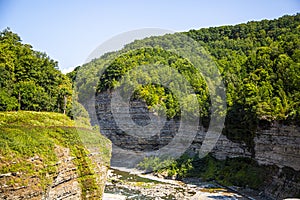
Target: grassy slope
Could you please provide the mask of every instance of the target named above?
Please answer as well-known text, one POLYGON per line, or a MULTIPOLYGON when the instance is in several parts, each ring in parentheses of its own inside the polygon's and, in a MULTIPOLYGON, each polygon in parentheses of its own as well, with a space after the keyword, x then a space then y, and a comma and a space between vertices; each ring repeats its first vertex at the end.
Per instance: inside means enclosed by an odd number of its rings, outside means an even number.
POLYGON ((56 113, 20 111, 18 112, 0 112, 0 174, 12 173, 15 174, 20 174, 20 176, 13 176, 0 180, 0 184, 16 187, 29 186, 36 190, 45 190, 51 183, 57 172, 57 164, 58 159, 54 150, 56 145, 69 148, 71 155, 76 158, 73 161, 77 168, 77 172, 80 176, 79 180, 83 192, 82 196, 91 195, 101 195, 101 189, 96 182, 94 169, 94 165, 86 154, 90 154, 84 146, 88 144, 88 148, 95 148, 100 149, 100 153, 101 159, 105 165, 109 165, 110 155, 110 141, 97 132, 93 131, 90 127, 76 127, 76 123, 63 114, 56 113), (32 162, 32 158, 39 158, 40 162, 32 162), (37 182, 32 185, 32 181, 37 182), (31 178, 36 177, 34 180, 31 178))

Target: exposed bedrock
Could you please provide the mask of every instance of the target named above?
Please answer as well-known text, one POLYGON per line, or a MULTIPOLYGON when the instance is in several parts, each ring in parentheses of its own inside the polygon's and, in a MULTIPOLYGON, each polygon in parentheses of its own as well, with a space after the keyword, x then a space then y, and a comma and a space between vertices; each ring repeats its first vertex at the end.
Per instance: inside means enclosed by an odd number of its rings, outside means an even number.
MULTIPOLYGON (((128 109, 121 104, 116 108, 111 106, 112 93, 108 91, 96 95, 96 112, 101 130, 102 134, 106 135, 112 142, 114 146, 112 160, 112 165, 128 165, 132 162, 139 162, 134 159, 136 155, 141 154, 147 155, 160 149, 167 145, 175 138, 180 125, 180 121, 168 120, 161 126, 161 119, 154 113, 149 111, 146 104, 140 101, 134 100, 129 103, 129 114, 121 111, 128 109), (129 162, 114 163, 114 158, 118 159, 120 155, 123 156, 122 151, 126 151, 129 162), (152 128, 148 128, 150 123, 157 124, 162 127, 158 130, 152 128), (131 133, 127 132, 131 129, 131 133)), ((253 141, 254 147, 254 153, 250 151, 246 144, 242 142, 234 142, 230 140, 225 136, 221 135, 211 153, 216 158, 222 160, 227 158, 240 157, 249 157, 255 160, 261 165, 274 166, 273 178, 265 189, 265 192, 271 196, 279 199, 281 198, 300 194, 300 186, 299 182, 300 172, 300 127, 293 125, 283 125, 275 122, 268 127, 262 128, 258 127, 253 141)), ((188 153, 197 153, 203 143, 206 133, 203 128, 199 127, 197 134, 194 138, 191 145, 185 147, 188 153)))

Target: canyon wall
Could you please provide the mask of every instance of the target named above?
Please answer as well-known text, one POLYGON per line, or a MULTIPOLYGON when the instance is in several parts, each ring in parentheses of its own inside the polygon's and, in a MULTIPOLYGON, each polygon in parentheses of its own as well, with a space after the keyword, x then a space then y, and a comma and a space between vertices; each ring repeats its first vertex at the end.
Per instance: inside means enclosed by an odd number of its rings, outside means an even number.
MULTIPOLYGON (((14 173, 0 174, 0 199, 14 200, 21 199, 45 200, 62 199, 70 200, 73 199, 100 199, 103 193, 106 180, 106 175, 108 168, 107 164, 103 162, 99 149, 89 149, 90 153, 88 156, 93 163, 95 167, 94 169, 96 182, 99 187, 99 190, 95 190, 91 192, 87 191, 83 197, 83 189, 89 190, 89 188, 84 188, 78 180, 83 177, 78 172, 77 167, 74 162, 75 157, 70 154, 70 149, 57 145, 56 144, 55 150, 58 160, 54 167, 57 167, 57 172, 54 174, 45 173, 45 177, 52 179, 52 183, 47 184, 46 188, 41 187, 42 180, 38 177, 23 173, 14 173), (22 184, 17 183, 21 179, 22 184)), ((37 156, 28 159, 28 165, 37 165, 44 166, 43 159, 37 156)))
MULTIPOLYGON (((253 140, 254 144, 254 153, 249 151, 249 147, 244 142, 233 142, 223 135, 220 136, 218 141, 211 153, 216 158, 220 160, 236 157, 246 157, 254 159, 258 164, 266 166, 272 166, 272 178, 264 189, 266 194, 276 199, 298 195, 300 194, 300 127, 293 125, 284 125, 275 123, 267 127, 262 128, 258 127, 253 140)), ((142 151, 140 152, 154 151, 168 144, 175 136, 178 130, 179 122, 172 120, 168 121, 162 126, 163 128, 155 134, 148 137, 140 137, 139 132, 134 136, 123 131, 124 127, 128 129, 134 129, 136 125, 145 126, 151 123, 160 123, 155 113, 149 111, 145 103, 140 101, 134 100, 130 102, 130 115, 121 112, 126 109, 121 105, 117 108, 111 108, 111 100, 112 96, 110 92, 102 92, 96 96, 96 110, 102 134, 106 135, 112 142, 115 146, 132 151, 142 151), (120 111, 117 114, 118 122, 116 122, 113 114, 116 110, 120 111), (128 123, 129 118, 134 121, 135 125, 128 123)), ((206 134, 204 130, 200 128, 190 147, 186 147, 188 153, 194 154, 198 152, 201 146, 206 134)), ((114 157, 118 156, 119 152, 113 151, 112 163, 114 163, 114 157)), ((145 133, 150 130, 145 130, 145 133)))
MULTIPOLYGON (((227 158, 240 157, 246 157, 254 159, 259 164, 270 168, 269 172, 272 178, 266 183, 263 190, 266 195, 274 198, 275 199, 281 199, 289 197, 299 197, 300 193, 300 127, 293 125, 285 125, 274 122, 270 127, 262 129, 258 127, 254 139, 254 154, 250 153, 246 144, 244 143, 236 143, 229 140, 224 136, 222 135, 212 152, 212 155, 218 159, 223 160, 227 158)), ((197 150, 201 144, 203 140, 195 140, 191 147, 197 150)))

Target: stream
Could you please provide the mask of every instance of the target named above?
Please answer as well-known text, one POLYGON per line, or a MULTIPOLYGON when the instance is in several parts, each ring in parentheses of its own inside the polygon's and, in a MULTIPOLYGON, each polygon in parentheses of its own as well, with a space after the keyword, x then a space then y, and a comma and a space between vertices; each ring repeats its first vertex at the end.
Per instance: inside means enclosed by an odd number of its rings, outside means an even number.
POLYGON ((195 178, 185 179, 181 181, 159 178, 151 174, 144 175, 139 170, 120 168, 115 169, 111 168, 108 172, 108 175, 103 200, 166 200, 188 200, 215 199, 229 200, 256 199, 241 194, 236 190, 223 187, 214 182, 201 182, 195 178))

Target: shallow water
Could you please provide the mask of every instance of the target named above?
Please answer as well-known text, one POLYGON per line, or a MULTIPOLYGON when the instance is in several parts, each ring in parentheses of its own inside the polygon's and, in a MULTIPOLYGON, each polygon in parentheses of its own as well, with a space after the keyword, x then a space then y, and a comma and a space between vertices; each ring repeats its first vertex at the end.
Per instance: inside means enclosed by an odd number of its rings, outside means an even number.
POLYGON ((114 197, 104 197, 104 200, 116 199, 149 200, 175 200, 179 199, 182 200, 189 199, 193 200, 208 199, 214 199, 233 200, 248 199, 239 194, 225 189, 213 183, 202 182, 198 182, 195 184, 187 184, 179 181, 164 179, 160 179, 154 176, 148 175, 137 174, 136 170, 131 172, 136 173, 134 174, 116 169, 110 169, 109 172, 105 192, 112 195, 117 195, 114 197))

